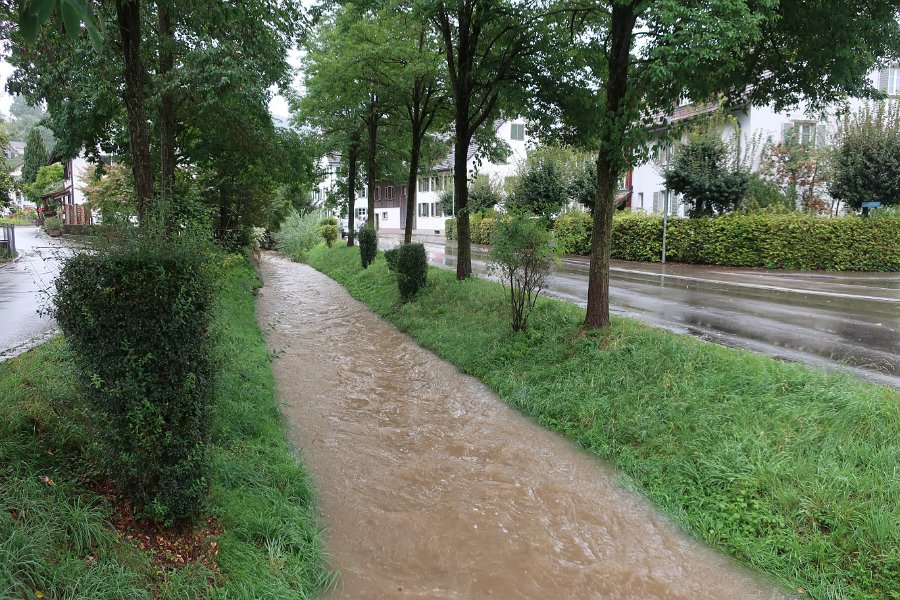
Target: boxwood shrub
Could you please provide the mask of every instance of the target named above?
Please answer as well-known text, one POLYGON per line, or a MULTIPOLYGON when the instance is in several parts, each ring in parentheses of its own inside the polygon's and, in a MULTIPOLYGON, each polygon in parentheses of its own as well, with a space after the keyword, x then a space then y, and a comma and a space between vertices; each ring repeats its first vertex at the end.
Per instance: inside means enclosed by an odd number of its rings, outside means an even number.
POLYGON ((208 407, 212 376, 210 326, 214 289, 206 248, 194 243, 143 238, 120 242, 113 247, 69 258, 57 279, 53 313, 75 355, 85 385, 94 404, 99 441, 105 444, 108 476, 133 503, 138 514, 168 524, 196 515, 201 510, 207 490, 208 407))
POLYGON ((367 223, 359 230, 358 239, 360 250, 361 263, 363 268, 367 268, 374 260, 377 254, 377 233, 373 224, 367 223))
MULTIPOLYGON (((666 259, 675 262, 737 266, 795 269, 890 271, 900 270, 900 219, 864 219, 856 217, 824 218, 799 214, 775 214, 757 213, 693 219, 672 218, 668 222, 666 259)), ((663 217, 623 214, 615 216, 612 241, 612 258, 625 260, 657 262, 661 260, 663 217)), ((556 223, 555 235, 560 253, 590 255, 591 217, 586 213, 570 213, 559 216, 556 223)))
POLYGON ((395 262, 395 268, 399 289, 404 302, 408 301, 414 297, 422 287, 426 285, 428 268, 427 257, 424 244, 404 244, 396 249, 395 262))

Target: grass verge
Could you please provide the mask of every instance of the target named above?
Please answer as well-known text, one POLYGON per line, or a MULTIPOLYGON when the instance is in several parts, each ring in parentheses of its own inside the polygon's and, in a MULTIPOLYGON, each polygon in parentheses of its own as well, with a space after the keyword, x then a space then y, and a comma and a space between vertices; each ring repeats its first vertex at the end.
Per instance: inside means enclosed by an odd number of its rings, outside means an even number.
POLYGON ((60 337, 0 366, 0 598, 310 598, 331 581, 321 551, 310 480, 286 441, 275 399, 275 382, 265 341, 255 319, 255 293, 260 284, 253 267, 242 257, 225 258, 224 278, 216 320, 218 372, 213 417, 211 488, 208 511, 221 532, 211 545, 212 560, 175 568, 162 568, 159 561, 111 526, 116 508, 94 483, 103 480, 89 417, 89 405, 75 383, 74 367, 64 341, 60 337))
POLYGON ((512 333, 507 302, 499 284, 474 279, 458 283, 450 270, 430 269, 429 283, 414 302, 401 306, 396 281, 381 255, 365 272, 360 268, 359 249, 338 245, 329 250, 322 245, 309 252, 308 263, 343 284, 357 299, 463 371, 481 379, 506 401, 615 465, 625 480, 692 534, 811 598, 900 599, 900 394, 890 388, 864 383, 845 373, 819 371, 655 329, 633 320, 618 318, 604 331, 581 335, 582 308, 548 298, 540 301, 525 334, 512 333))

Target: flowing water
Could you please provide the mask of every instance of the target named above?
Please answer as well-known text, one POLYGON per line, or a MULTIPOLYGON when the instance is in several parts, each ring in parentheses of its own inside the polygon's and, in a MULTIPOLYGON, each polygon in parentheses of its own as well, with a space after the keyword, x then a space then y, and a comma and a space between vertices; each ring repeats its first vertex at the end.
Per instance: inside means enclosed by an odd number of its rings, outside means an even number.
POLYGON ((319 494, 330 565, 341 572, 341 584, 329 595, 334 598, 533 599, 772 599, 786 597, 772 585, 760 581, 719 554, 690 539, 651 508, 645 500, 617 485, 612 468, 507 406, 485 386, 419 346, 350 297, 341 286, 311 268, 266 254, 261 263, 265 283, 257 310, 274 352, 279 398, 288 421, 290 437, 311 470, 319 494))

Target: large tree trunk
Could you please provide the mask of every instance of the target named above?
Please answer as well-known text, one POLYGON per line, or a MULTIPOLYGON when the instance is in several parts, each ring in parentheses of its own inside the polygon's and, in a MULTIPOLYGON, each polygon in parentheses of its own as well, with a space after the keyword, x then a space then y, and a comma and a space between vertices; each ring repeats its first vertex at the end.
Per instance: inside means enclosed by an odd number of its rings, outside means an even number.
POLYGON ((174 37, 172 31, 172 23, 171 8, 167 0, 159 0, 158 5, 159 63, 159 77, 162 87, 160 109, 160 164, 161 172, 159 196, 160 200, 160 214, 167 221, 171 206, 174 187, 176 162, 175 153, 176 138, 175 107, 173 94, 168 81, 169 75, 174 65, 174 37))
POLYGON ((615 3, 612 13, 610 48, 606 56, 609 75, 608 79, 606 105, 600 132, 600 148, 597 160, 597 195, 593 218, 591 263, 589 273, 587 311, 584 325, 587 330, 609 326, 609 271, 615 194, 618 177, 623 168, 623 157, 628 150, 621 147, 628 124, 622 114, 628 86, 628 73, 630 53, 636 19, 633 6, 615 3))
POLYGON ((359 147, 358 143, 354 143, 349 146, 348 157, 348 232, 347 245, 353 247, 355 240, 355 205, 357 181, 357 172, 359 147))
POLYGON ((144 71, 140 56, 141 34, 141 20, 139 0, 116 0, 115 5, 124 61, 124 94, 129 132, 138 219, 141 226, 146 226, 146 208, 152 196, 152 171, 148 128, 145 116, 144 71))
POLYGON ((367 201, 367 223, 374 226, 375 210, 375 193, 377 178, 377 141, 378 127, 380 118, 372 104, 367 122, 368 138, 367 177, 368 188, 367 201))
POLYGON ((412 134, 412 144, 410 158, 410 166, 407 187, 407 195, 406 220, 404 234, 404 244, 410 244, 412 241, 413 221, 415 216, 415 206, 417 195, 417 179, 420 156, 421 141, 422 135, 419 130, 414 126, 412 134))
POLYGON ((464 280, 472 275, 471 259, 471 246, 470 223, 468 208, 467 163, 470 140, 468 132, 468 115, 457 110, 456 138, 454 153, 454 179, 455 211, 457 223, 457 280, 464 280))

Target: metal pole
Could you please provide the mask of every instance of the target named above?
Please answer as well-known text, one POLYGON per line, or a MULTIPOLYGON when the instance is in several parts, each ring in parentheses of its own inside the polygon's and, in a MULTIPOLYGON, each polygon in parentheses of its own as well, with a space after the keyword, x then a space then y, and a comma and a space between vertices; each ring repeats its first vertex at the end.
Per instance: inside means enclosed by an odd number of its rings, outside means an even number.
POLYGON ((667 189, 664 196, 664 217, 663 226, 662 249, 662 254, 661 261, 664 265, 666 261, 666 244, 667 228, 667 224, 669 209, 669 193, 667 189))

